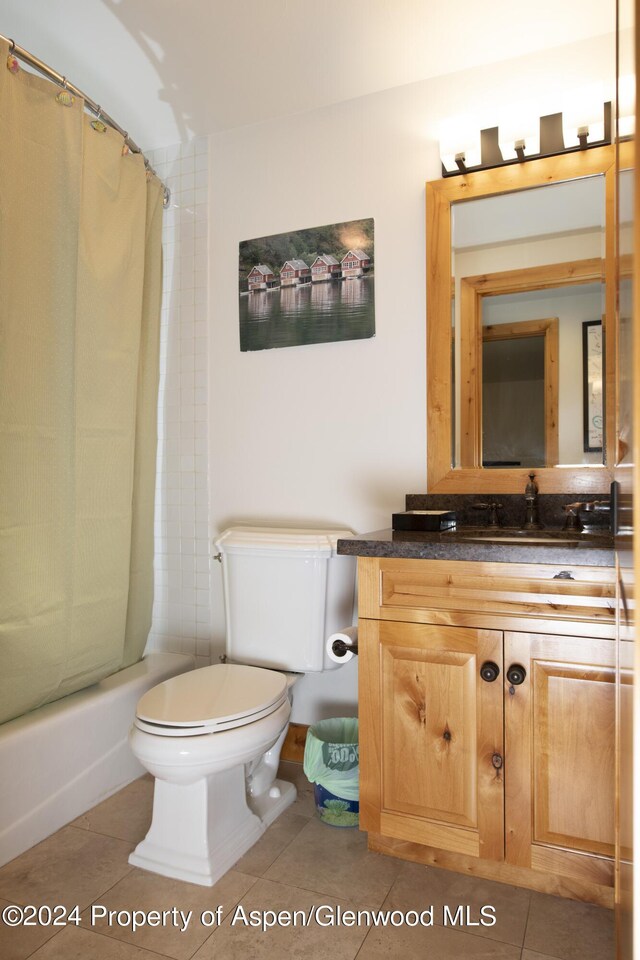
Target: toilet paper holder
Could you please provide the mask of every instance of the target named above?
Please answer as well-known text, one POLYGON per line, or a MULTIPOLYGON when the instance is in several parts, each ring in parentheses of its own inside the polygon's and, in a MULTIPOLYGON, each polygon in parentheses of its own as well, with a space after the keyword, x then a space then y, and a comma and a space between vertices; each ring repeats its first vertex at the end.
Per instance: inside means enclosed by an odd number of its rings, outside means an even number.
POLYGON ((331 649, 335 656, 340 657, 344 657, 349 653, 356 655, 358 654, 358 643, 357 638, 352 644, 348 645, 345 641, 340 638, 338 638, 333 641, 331 649))

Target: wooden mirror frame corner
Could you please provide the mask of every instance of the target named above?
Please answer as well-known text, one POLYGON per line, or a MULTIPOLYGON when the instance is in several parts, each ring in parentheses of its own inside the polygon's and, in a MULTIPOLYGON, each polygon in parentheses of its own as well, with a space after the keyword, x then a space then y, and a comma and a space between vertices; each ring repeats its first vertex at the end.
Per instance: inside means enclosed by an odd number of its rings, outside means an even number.
MULTIPOLYGON (((598 175, 604 175, 605 193, 605 258, 601 274, 605 283, 605 438, 606 464, 540 467, 534 469, 541 493, 600 493, 608 490, 617 456, 617 419, 616 350, 617 340, 616 283, 619 266, 616 257, 616 195, 618 170, 633 168, 633 143, 614 144, 506 166, 426 183, 427 303, 427 484, 428 493, 518 493, 524 490, 531 468, 511 468, 453 467, 451 329, 451 207, 454 203, 598 175)), ((471 420, 478 417, 474 410, 471 420)))

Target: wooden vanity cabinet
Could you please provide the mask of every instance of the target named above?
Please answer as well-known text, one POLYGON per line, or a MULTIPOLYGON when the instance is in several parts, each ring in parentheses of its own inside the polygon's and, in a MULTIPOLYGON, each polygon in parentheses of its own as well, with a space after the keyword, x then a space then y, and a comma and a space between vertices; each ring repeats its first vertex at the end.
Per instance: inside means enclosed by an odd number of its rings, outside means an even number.
POLYGON ((527 680, 519 687, 505 689, 505 754, 509 763, 505 786, 506 859, 508 863, 577 878, 589 879, 606 886, 613 886, 615 785, 615 646, 612 640, 505 632, 505 661, 526 664, 527 680))
POLYGON ((359 649, 366 652, 359 665, 365 674, 360 702, 361 749, 360 754, 360 821, 363 829, 468 855, 502 859, 504 847, 503 783, 501 770, 503 749, 503 711, 501 683, 484 683, 480 678, 480 665, 486 661, 502 663, 502 633, 495 631, 362 619, 359 628, 359 649), (499 756, 498 769, 491 760, 499 756))
POLYGON ((603 567, 562 569, 546 565, 359 558, 360 822, 374 850, 610 906, 612 901, 614 841, 614 571, 603 567), (523 681, 516 670, 513 684, 506 676, 512 666, 523 667, 523 681))

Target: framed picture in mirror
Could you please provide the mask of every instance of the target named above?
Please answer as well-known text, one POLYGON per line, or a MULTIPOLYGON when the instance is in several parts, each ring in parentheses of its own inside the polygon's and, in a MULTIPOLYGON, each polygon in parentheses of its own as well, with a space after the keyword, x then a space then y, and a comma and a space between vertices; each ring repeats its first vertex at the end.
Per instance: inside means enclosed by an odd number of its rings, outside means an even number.
POLYGON ((603 445, 603 358, 604 350, 602 321, 585 321, 582 326, 583 342, 583 410, 584 432, 584 452, 601 452, 603 445))

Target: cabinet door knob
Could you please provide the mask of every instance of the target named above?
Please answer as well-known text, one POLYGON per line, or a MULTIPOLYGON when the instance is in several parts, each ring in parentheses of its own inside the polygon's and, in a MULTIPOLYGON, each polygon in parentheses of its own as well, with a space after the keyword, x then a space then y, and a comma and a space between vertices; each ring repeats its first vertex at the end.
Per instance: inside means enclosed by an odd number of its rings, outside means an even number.
POLYGON ((512 664, 507 671, 507 679, 511 685, 516 686, 521 685, 524 681, 526 677, 526 670, 521 664, 512 664))
POLYGON ((571 572, 566 570, 562 570, 553 577, 553 579, 574 580, 574 576, 571 572))
POLYGON ((501 755, 495 752, 492 757, 492 763, 493 767, 497 770, 501 770, 503 763, 503 759, 501 755))
POLYGON ((487 682, 492 682, 496 680, 500 673, 500 668, 495 662, 487 661, 482 664, 480 671, 480 675, 483 680, 487 682))

